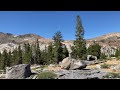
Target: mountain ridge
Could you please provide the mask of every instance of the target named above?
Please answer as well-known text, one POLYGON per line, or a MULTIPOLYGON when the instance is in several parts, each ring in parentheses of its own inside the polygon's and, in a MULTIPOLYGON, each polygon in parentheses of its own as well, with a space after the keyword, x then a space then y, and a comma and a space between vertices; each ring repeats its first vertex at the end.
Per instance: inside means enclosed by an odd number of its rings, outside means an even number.
MULTIPOLYGON (((33 42, 37 39, 41 42, 48 43, 54 41, 52 39, 46 38, 36 34, 31 33, 19 35, 15 35, 10 33, 6 33, 0 32, 0 43, 2 43, 0 44, 9 42, 16 43, 20 43, 18 42, 22 43, 29 42, 27 43, 32 42, 33 42)), ((100 36, 88 39, 85 39, 87 43, 91 43, 95 41, 97 42, 109 44, 111 45, 110 42, 116 42, 117 44, 117 41, 120 42, 120 32, 113 32, 111 33, 105 34, 100 36)), ((73 43, 74 40, 64 40, 65 43, 70 43, 68 42, 73 43)))
MULTIPOLYGON (((45 37, 42 36, 37 34, 34 34, 34 33, 20 34, 20 35, 16 35, 11 33, 4 33, 4 32, 0 32, 0 36, 2 35, 7 35, 7 36, 26 37, 28 36, 28 37, 31 36, 32 37, 33 36, 33 37, 38 37, 38 38, 45 38, 45 37)), ((95 39, 98 39, 98 38, 105 39, 110 37, 117 36, 120 37, 120 32, 111 32, 111 33, 104 34, 96 37, 93 37, 85 40, 95 40, 95 39)), ((71 40, 65 40, 65 41, 71 41, 71 40)), ((50 39, 50 38, 46 38, 46 39, 50 39)), ((73 39, 72 41, 74 41, 73 39)), ((0 38, 2 38, 0 37, 0 38)))
POLYGON ((105 39, 111 37, 116 36, 120 37, 120 32, 112 32, 110 33, 104 34, 99 36, 88 39, 86 40, 94 40, 99 38, 100 39, 105 39))
MULTIPOLYGON (((12 50, 18 46, 20 44, 28 43, 33 44, 35 43, 37 39, 38 39, 41 49, 42 49, 46 46, 48 46, 50 42, 54 42, 52 41, 54 40, 46 38, 36 34, 29 34, 17 35, 17 36, 13 34, 9 33, 6 33, 0 32, 0 51, 2 50, 3 52, 4 48, 10 50, 11 50, 12 47, 12 50)), ((112 49, 113 51, 113 47, 115 49, 119 47, 120 47, 120 33, 109 33, 98 37, 89 39, 89 41, 87 38, 86 42, 86 46, 88 47, 94 43, 95 42, 99 43, 103 48, 103 53, 104 51, 104 49, 110 51, 110 53, 112 49)), ((73 41, 75 40, 63 40, 65 41, 61 43, 65 44, 69 51, 70 53, 71 51, 70 47, 73 46, 73 41)))

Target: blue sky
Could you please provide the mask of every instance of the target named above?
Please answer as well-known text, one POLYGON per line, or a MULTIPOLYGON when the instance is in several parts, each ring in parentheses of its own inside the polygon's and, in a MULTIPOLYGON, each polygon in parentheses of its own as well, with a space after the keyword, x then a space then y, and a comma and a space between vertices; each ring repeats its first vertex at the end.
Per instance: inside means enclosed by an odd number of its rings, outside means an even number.
POLYGON ((52 38, 52 37, 57 30, 61 31, 64 39, 67 40, 73 40, 75 39, 76 23, 76 17, 78 14, 81 18, 83 27, 84 27, 85 33, 84 37, 87 39, 103 35, 108 33, 115 32, 120 32, 120 11, 0 11, 0 32, 11 33, 17 35, 25 34, 30 33, 37 34, 46 38, 52 38))

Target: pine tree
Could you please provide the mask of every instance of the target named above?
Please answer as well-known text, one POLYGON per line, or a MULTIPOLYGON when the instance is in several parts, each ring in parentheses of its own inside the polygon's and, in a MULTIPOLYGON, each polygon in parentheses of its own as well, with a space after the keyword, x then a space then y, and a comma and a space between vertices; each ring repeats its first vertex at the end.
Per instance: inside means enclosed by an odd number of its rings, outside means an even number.
POLYGON ((3 55, 0 51, 0 71, 2 69, 3 63, 3 55))
POLYGON ((23 53, 21 49, 21 46, 19 44, 18 51, 18 57, 19 55, 18 59, 19 57, 18 64, 22 64, 23 60, 22 53, 23 53))
POLYGON ((101 55, 101 46, 99 44, 95 43, 94 44, 89 46, 87 50, 87 54, 97 56, 99 59, 101 55))
POLYGON ((31 64, 30 63, 32 56, 32 49, 29 43, 25 44, 24 45, 24 50, 25 48, 24 57, 23 56, 24 60, 23 63, 27 64, 31 64))
POLYGON ((47 60, 48 64, 53 63, 55 62, 53 58, 53 46, 51 42, 50 45, 48 47, 47 56, 47 60))
POLYGON ((30 62, 32 64, 37 64, 35 56, 36 56, 36 43, 32 45, 32 58, 30 62))
POLYGON ((62 56, 63 52, 62 43, 63 42, 62 35, 60 31, 57 31, 53 37, 54 43, 53 48, 54 46, 54 52, 53 50, 54 54, 54 58, 57 63, 60 63, 58 62, 62 61, 62 56))
POLYGON ((31 56, 30 63, 31 65, 35 64, 34 60, 35 52, 35 45, 33 43, 30 48, 31 48, 30 51, 31 56))
POLYGON ((41 64, 44 65, 49 64, 48 61, 49 63, 47 55, 47 50, 45 46, 45 48, 42 52, 41 50, 41 64))
POLYGON ((12 66, 18 64, 18 62, 19 58, 17 57, 19 57, 18 54, 17 48, 13 50, 15 51, 12 52, 12 63, 11 64, 12 66))
POLYGON ((71 57, 78 58, 78 59, 82 59, 83 57, 86 53, 86 43, 84 37, 84 30, 79 16, 77 16, 77 24, 76 29, 76 33, 75 37, 76 35, 76 40, 74 42, 74 46, 71 47, 73 51, 71 54, 71 57))
POLYGON ((24 44, 24 52, 23 56, 24 54, 23 58, 23 62, 24 64, 28 63, 28 49, 27 44, 24 44))
POLYGON ((9 55, 7 55, 8 57, 6 62, 6 66, 10 67, 12 62, 12 57, 11 52, 10 50, 7 54, 9 55))
POLYGON ((39 45, 39 42, 37 38, 35 46, 35 64, 41 64, 42 63, 41 60, 41 53, 39 45))
POLYGON ((71 57, 77 59, 77 52, 76 54, 77 50, 76 51, 75 46, 71 46, 71 48, 72 52, 70 53, 71 57))
POLYGON ((4 50, 3 53, 0 53, 0 69, 4 69, 5 71, 6 66, 11 66, 12 61, 10 60, 12 60, 12 56, 11 51, 7 52, 7 50, 4 50))
POLYGON ((2 69, 5 70, 5 69, 8 64, 8 57, 7 50, 4 50, 3 53, 3 64, 2 69))
POLYGON ((33 62, 33 56, 32 45, 30 46, 29 55, 30 56, 29 59, 30 57, 29 63, 30 65, 32 60, 33 62))
POLYGON ((69 53, 67 48, 66 45, 63 45, 63 54, 62 59, 63 59, 69 56, 69 53))

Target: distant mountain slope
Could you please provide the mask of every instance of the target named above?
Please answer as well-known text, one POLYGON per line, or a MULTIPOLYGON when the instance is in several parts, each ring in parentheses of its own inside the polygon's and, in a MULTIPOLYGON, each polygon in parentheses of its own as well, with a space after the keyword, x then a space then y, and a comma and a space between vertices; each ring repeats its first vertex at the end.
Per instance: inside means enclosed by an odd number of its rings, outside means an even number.
POLYGON ((19 44, 23 45, 24 43, 28 43, 32 44, 36 42, 37 38, 38 39, 41 49, 42 49, 46 46, 44 45, 48 46, 49 43, 53 41, 51 39, 47 39, 38 35, 34 34, 30 34, 18 35, 12 35, 14 34, 0 32, 0 52, 3 52, 4 48, 5 49, 8 51, 12 51, 17 47, 18 47, 19 44))
POLYGON ((36 41, 37 38, 39 41, 39 42, 48 43, 52 41, 53 40, 47 39, 38 35, 33 34, 29 34, 19 35, 18 36, 8 33, 4 33, 0 32, 0 44, 7 43, 13 43, 17 44, 28 43, 32 43, 36 41))
MULTIPOLYGON (((7 51, 11 50, 15 50, 13 49, 15 48, 19 45, 18 44, 30 43, 31 44, 35 43, 36 39, 38 39, 40 46, 41 49, 44 49, 46 45, 47 47, 51 41, 52 43, 53 41, 52 39, 48 39, 38 35, 34 34, 28 34, 20 35, 16 36, 18 35, 12 35, 14 34, 0 32, 0 52, 1 52, 5 49, 9 50, 7 51)), ((93 44, 94 41, 98 43, 102 46, 101 52, 108 54, 106 55, 111 54, 115 54, 115 51, 117 47, 120 47, 120 33, 111 33, 107 34, 94 38, 86 40, 86 46, 88 47, 92 44, 93 44)), ((73 40, 66 40, 62 43, 65 44, 69 51, 70 53, 71 51, 70 47, 73 45, 73 40)))
POLYGON ((107 34, 94 38, 87 40, 87 43, 91 43, 95 41, 101 44, 102 45, 111 46, 120 47, 120 33, 111 33, 107 34))
POLYGON ((89 40, 94 40, 99 41, 105 39, 120 39, 120 33, 108 33, 110 34, 106 34, 98 37, 92 38, 89 40))

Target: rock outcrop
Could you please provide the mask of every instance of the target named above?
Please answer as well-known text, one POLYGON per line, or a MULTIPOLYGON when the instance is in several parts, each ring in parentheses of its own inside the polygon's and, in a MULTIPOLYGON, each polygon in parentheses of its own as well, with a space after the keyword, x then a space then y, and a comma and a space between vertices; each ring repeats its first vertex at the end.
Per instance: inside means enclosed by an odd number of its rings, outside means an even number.
POLYGON ((69 69, 72 70, 81 69, 86 68, 87 64, 84 62, 80 61, 76 61, 72 63, 71 64, 69 69))
POLYGON ((111 46, 105 46, 101 48, 101 53, 103 53, 107 56, 109 57, 111 55, 115 55, 116 51, 116 48, 111 46))
POLYGON ((92 69, 90 70, 63 70, 55 72, 58 76, 57 80, 58 79, 103 79, 103 78, 107 73, 107 72, 99 70, 92 69))
POLYGON ((31 74, 31 72, 30 65, 24 64, 18 64, 20 65, 16 65, 11 67, 6 67, 6 79, 24 79, 30 76, 31 74))
POLYGON ((69 69, 70 67, 71 62, 71 58, 69 57, 68 57, 64 59, 63 60, 61 63, 61 68, 64 69, 69 69))
POLYGON ((85 62, 78 60, 76 60, 70 57, 68 57, 64 59, 63 60, 61 63, 61 68, 64 69, 69 70, 82 69, 86 67, 87 66, 85 62))

